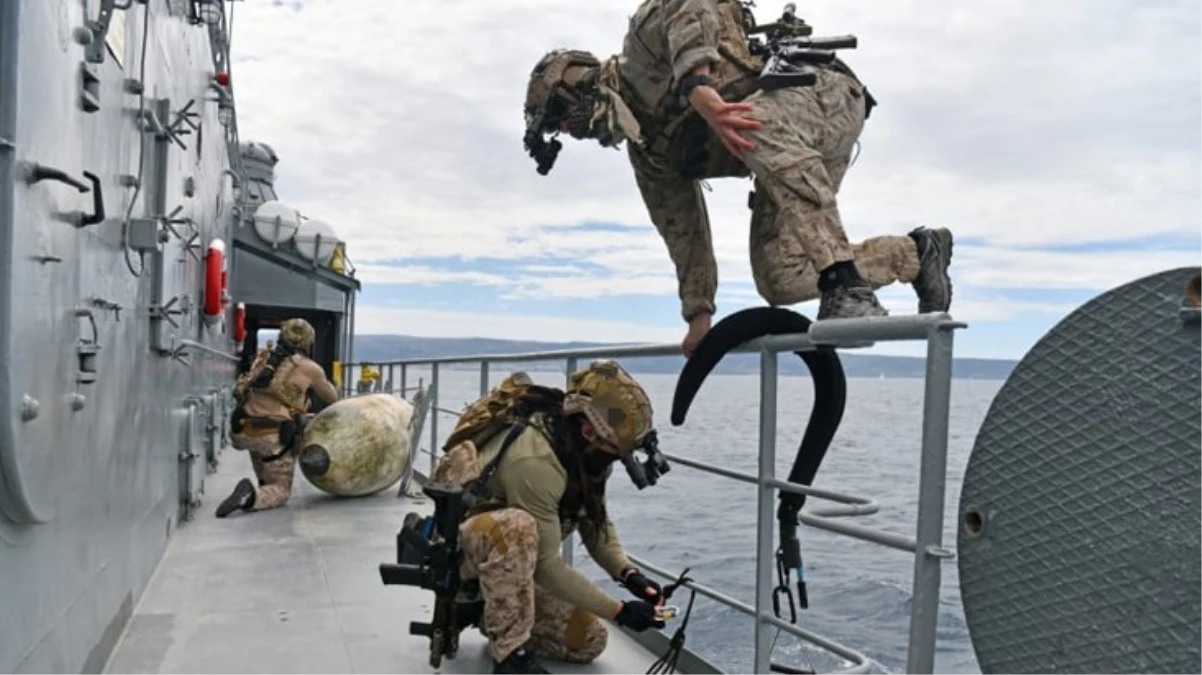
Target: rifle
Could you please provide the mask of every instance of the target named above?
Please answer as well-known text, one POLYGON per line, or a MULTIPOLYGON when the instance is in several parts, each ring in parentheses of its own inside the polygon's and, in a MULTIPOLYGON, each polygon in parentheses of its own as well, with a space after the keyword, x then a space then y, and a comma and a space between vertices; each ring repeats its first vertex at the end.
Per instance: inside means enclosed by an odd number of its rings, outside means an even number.
POLYGON ((397 564, 381 563, 378 567, 383 584, 417 586, 435 593, 434 614, 430 623, 410 622, 409 634, 430 637, 430 666, 438 668, 444 655, 449 658, 456 657, 461 630, 478 624, 483 608, 478 592, 478 584, 472 584, 472 588, 461 588, 459 573, 462 555, 459 543, 459 525, 465 512, 464 491, 461 487, 442 484, 427 484, 422 491, 434 501, 434 515, 423 518, 413 511, 407 515, 397 536, 397 564))
POLYGON ((771 24, 755 25, 749 11, 744 11, 744 22, 749 36, 763 33, 765 37, 762 41, 757 37, 749 37, 749 51, 766 61, 759 77, 760 86, 765 92, 792 86, 810 86, 817 82, 816 75, 803 69, 804 65, 823 65, 831 63, 836 59, 835 49, 856 49, 858 42, 854 35, 827 37, 812 37, 812 27, 796 16, 795 3, 787 3, 779 20, 771 24))

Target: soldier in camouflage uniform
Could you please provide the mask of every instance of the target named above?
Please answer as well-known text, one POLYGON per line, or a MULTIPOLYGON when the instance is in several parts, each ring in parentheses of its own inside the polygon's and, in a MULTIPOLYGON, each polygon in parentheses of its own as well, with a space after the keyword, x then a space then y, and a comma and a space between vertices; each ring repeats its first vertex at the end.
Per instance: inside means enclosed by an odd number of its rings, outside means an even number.
MULTIPOLYGON (((460 534, 464 560, 461 570, 463 580, 478 579, 484 602, 482 626, 497 673, 545 673, 534 655, 576 663, 589 663, 605 650, 608 634, 600 616, 637 631, 664 626, 655 606, 662 602, 662 588, 632 565, 606 512, 604 490, 614 462, 634 453, 653 426, 651 404, 644 390, 614 361, 599 361, 573 375, 558 414, 533 414, 528 425, 507 448, 496 472, 486 485, 486 500, 462 523, 460 534), (590 555, 610 576, 624 585, 638 600, 619 602, 560 557, 561 542, 577 529, 590 555)), ((500 433, 477 450, 470 440, 457 444, 442 457, 431 478, 435 482, 461 485, 476 478, 483 467, 498 455, 506 434, 500 433)))
POLYGON ((952 253, 952 234, 946 229, 917 228, 905 236, 877 236, 854 245, 848 241, 837 207, 836 196, 873 100, 849 67, 840 60, 812 68, 818 79, 813 86, 761 91, 756 82, 764 62, 750 53, 739 0, 645 0, 632 15, 621 53, 601 62, 588 51, 552 50, 537 64, 531 75, 525 104, 527 149, 540 163, 539 171, 546 174, 559 146, 548 152, 542 134, 564 131, 576 139, 590 138, 609 148, 627 141, 628 155, 649 216, 666 243, 678 277, 682 316, 690 328, 683 345, 686 356, 709 328, 716 306, 717 270, 707 212, 698 181, 718 177, 754 177, 749 248, 756 289, 769 304, 779 306, 820 298, 818 319, 886 315, 873 290, 898 281, 913 284, 921 312, 948 311, 953 289, 947 273, 952 253))
POLYGON ((240 377, 234 391, 238 406, 232 418, 230 441, 234 448, 248 450, 259 485, 257 489, 249 479, 242 479, 216 510, 217 517, 224 518, 236 510, 263 510, 283 506, 289 500, 295 468, 295 446, 302 432, 301 420, 308 412, 307 392, 311 389, 325 403, 330 404, 338 399, 338 392, 327 379, 320 365, 310 359, 315 335, 312 326, 304 319, 292 319, 283 323, 279 332, 279 347, 283 349, 267 383, 261 388, 252 385, 263 370, 272 367, 271 359, 277 348, 260 350, 250 369, 240 377))

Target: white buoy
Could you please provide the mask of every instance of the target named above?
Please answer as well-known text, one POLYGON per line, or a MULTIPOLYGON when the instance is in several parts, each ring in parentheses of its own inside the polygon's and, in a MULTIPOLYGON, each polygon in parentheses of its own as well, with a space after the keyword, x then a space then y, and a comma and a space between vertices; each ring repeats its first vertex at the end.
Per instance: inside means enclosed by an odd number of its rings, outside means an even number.
POLYGON ((336 247, 340 242, 333 227, 325 221, 310 219, 301 223, 294 239, 297 250, 301 256, 320 265, 328 265, 334 254, 336 247))
POLYGON ((300 214, 296 209, 278 201, 268 201, 259 206, 253 218, 255 230, 261 238, 275 245, 281 245, 293 238, 300 226, 300 214))

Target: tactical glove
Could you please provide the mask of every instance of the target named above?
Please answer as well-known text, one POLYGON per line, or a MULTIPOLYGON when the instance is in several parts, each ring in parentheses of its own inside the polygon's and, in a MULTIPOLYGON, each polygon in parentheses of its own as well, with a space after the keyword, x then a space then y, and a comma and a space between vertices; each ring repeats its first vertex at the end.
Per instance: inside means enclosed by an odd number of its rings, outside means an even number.
POLYGON ((622 603, 621 608, 614 619, 618 624, 629 628, 637 632, 641 632, 651 627, 663 628, 666 624, 657 618, 655 605, 644 601, 630 601, 622 603))
POLYGON ((663 597, 662 587, 656 582, 648 578, 635 568, 631 568, 621 582, 635 597, 640 599, 649 600, 654 604, 662 603, 663 597))

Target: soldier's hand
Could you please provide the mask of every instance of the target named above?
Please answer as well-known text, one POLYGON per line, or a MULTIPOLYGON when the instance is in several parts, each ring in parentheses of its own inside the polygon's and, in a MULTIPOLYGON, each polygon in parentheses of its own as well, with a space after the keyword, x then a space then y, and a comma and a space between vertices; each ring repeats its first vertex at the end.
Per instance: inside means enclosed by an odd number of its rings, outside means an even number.
POLYGON ((751 104, 738 102, 734 103, 725 102, 717 90, 710 86, 705 85, 696 87, 690 92, 689 99, 690 103, 713 129, 729 152, 741 160, 744 150, 755 150, 755 143, 745 138, 739 133, 739 129, 759 129, 763 126, 759 121, 740 116, 739 112, 749 112, 753 110, 751 104))
POLYGON ((623 585, 637 598, 649 600, 657 605, 662 601, 662 587, 656 582, 648 578, 635 568, 631 568, 622 580, 623 585))
POLYGON ((664 621, 659 619, 654 605, 644 601, 632 601, 622 603, 621 607, 614 619, 618 624, 629 628, 637 632, 641 632, 651 627, 660 628, 666 627, 664 621))
POLYGON ((690 320, 688 331, 682 343, 682 351, 685 357, 689 359, 697 346, 707 333, 711 326, 711 315, 707 313, 701 313, 696 315, 690 320))

